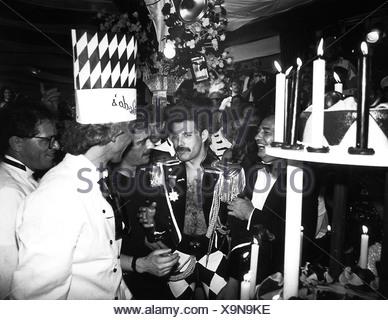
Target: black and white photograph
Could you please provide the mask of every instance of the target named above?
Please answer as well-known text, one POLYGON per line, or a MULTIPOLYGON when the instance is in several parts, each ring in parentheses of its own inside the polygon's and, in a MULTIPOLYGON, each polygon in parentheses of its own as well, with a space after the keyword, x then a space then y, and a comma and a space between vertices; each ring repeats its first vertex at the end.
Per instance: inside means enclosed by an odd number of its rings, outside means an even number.
POLYGON ((351 1, 345 0, 0 0, 0 318, 45 320, 53 317, 107 319, 123 314, 140 318, 201 316, 206 318, 263 315, 271 319, 290 317, 326 319, 333 316, 357 319, 384 317, 383 300, 388 300, 388 0, 351 1))

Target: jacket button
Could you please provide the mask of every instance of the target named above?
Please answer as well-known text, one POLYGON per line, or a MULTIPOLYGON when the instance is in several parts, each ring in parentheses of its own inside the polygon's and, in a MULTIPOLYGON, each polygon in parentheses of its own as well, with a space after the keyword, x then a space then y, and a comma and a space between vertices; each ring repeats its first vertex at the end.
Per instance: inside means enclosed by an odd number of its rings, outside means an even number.
POLYGON ((113 241, 111 240, 109 240, 110 245, 114 244, 113 243, 113 241))
POLYGON ((105 213, 106 212, 103 208, 102 212, 105 213))
POLYGON ((117 272, 117 268, 114 268, 113 271, 115 274, 117 272))
POLYGON ((118 299, 117 295, 114 299, 114 300, 118 300, 118 299))

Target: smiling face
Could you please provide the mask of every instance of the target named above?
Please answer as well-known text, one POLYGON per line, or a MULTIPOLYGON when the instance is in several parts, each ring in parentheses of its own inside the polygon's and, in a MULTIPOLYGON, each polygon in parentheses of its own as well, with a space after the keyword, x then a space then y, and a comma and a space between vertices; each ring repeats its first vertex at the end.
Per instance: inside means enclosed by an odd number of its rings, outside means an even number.
POLYGON ((9 102, 12 98, 13 94, 11 90, 9 89, 5 89, 4 92, 4 101, 9 102))
POLYGON ((266 153, 266 147, 271 145, 271 144, 274 140, 274 136, 275 120, 274 116, 270 116, 270 117, 265 118, 259 126, 257 135, 255 137, 256 143, 258 147, 258 156, 265 162, 270 162, 275 159, 273 158, 275 157, 269 156, 266 153))
MULTIPOLYGON (((34 171, 39 170, 43 170, 51 168, 54 165, 55 153, 60 148, 59 144, 56 140, 50 149, 50 142, 46 140, 32 137, 33 138, 23 138, 21 142, 21 148, 19 152, 20 160, 29 168, 34 171)), ((57 135, 57 131, 54 123, 50 121, 46 120, 42 122, 37 126, 38 133, 34 136, 39 137, 51 137, 57 135)))
POLYGON ((172 142, 175 150, 179 159, 184 162, 191 162, 202 161, 204 157, 205 153, 205 148, 204 144, 208 137, 208 130, 203 130, 201 134, 195 127, 194 121, 188 120, 189 121, 177 122, 172 123, 172 132, 170 136, 172 142))

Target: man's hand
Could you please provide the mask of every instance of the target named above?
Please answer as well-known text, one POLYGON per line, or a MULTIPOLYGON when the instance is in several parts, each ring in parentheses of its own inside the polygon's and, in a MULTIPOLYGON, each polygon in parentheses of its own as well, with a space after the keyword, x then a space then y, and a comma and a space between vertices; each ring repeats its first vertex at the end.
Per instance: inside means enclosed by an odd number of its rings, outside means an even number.
POLYGON ((154 201, 152 204, 148 206, 144 206, 140 207, 137 216, 140 222, 141 223, 142 223, 144 228, 153 228, 155 225, 154 219, 156 212, 156 204, 154 201))
POLYGON ((178 253, 171 253, 171 249, 159 249, 161 250, 156 250, 152 252, 147 256, 142 258, 138 258, 137 263, 137 271, 141 273, 143 272, 147 272, 154 275, 161 277, 169 274, 171 270, 177 263, 179 259, 178 253))
POLYGON ((236 198, 229 202, 227 208, 229 212, 228 213, 228 214, 236 217, 241 220, 248 220, 251 213, 254 209, 254 208, 250 200, 246 197, 244 199, 237 197, 236 198))

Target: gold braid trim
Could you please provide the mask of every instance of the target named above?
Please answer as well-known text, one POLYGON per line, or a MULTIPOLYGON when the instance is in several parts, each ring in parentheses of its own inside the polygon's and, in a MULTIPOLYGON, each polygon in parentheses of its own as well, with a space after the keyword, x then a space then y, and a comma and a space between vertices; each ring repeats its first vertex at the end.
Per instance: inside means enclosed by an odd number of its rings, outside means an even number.
POLYGON ((169 281, 174 282, 182 280, 186 278, 193 273, 197 261, 196 260, 195 256, 191 255, 182 265, 176 272, 169 277, 169 281), (178 272, 188 263, 189 263, 188 267, 182 272, 178 272))

